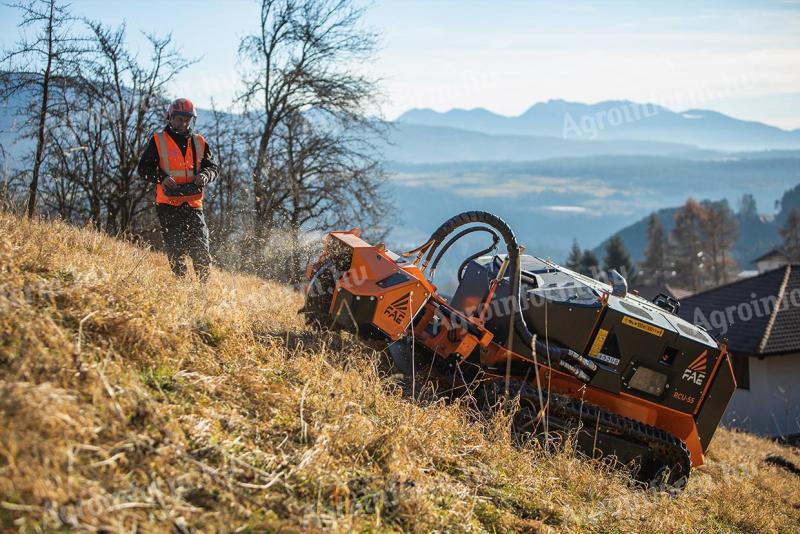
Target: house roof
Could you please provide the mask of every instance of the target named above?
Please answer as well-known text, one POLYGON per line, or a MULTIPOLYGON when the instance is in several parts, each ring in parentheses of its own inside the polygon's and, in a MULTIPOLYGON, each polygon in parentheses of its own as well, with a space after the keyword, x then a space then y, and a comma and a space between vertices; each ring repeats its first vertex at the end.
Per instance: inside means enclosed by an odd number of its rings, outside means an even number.
POLYGON ((777 258, 788 259, 788 255, 781 247, 777 247, 772 249, 758 257, 753 260, 754 263, 772 258, 777 258))
POLYGON ((766 356, 800 352, 800 263, 785 266, 681 299, 680 317, 704 327, 719 338, 727 337, 729 350, 733 353, 754 356, 766 356))

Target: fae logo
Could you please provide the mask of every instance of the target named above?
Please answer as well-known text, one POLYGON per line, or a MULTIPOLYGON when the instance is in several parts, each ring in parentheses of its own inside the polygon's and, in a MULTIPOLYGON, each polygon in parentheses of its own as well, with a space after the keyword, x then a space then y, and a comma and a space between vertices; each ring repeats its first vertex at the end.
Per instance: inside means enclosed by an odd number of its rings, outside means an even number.
POLYGON ((697 385, 702 386, 706 376, 707 366, 707 362, 706 358, 708 351, 706 350, 692 362, 689 365, 683 373, 682 378, 697 385))
POLYGON ((388 306, 383 314, 393 320, 397 325, 401 324, 408 310, 410 294, 406 294, 393 302, 388 306))

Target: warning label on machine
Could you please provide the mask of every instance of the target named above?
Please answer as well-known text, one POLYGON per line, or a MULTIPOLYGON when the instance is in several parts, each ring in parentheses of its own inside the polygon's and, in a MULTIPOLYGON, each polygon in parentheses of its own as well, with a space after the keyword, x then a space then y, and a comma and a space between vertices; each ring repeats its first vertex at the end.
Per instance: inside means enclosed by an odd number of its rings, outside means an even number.
POLYGON ((597 356, 600 352, 606 340, 609 331, 604 329, 600 329, 591 347, 589 352, 589 356, 597 356))
POLYGON ((631 317, 626 316, 622 319, 622 323, 632 327, 649 333, 656 336, 662 336, 664 331, 663 329, 646 323, 638 320, 631 317))

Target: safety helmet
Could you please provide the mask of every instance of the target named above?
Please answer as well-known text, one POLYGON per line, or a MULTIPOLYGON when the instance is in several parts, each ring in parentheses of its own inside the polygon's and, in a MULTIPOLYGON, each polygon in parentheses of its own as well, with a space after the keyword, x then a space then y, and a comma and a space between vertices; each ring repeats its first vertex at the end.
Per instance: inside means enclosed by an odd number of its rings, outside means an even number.
POLYGON ((178 98, 170 103, 167 112, 167 121, 171 118, 173 114, 179 114, 196 118, 197 116, 194 105, 189 99, 183 98, 178 98))
POLYGON ((179 98, 172 101, 168 107, 166 117, 167 123, 172 119, 173 115, 180 115, 192 118, 187 129, 187 132, 191 132, 196 121, 197 115, 194 105, 189 99, 183 98, 179 98))

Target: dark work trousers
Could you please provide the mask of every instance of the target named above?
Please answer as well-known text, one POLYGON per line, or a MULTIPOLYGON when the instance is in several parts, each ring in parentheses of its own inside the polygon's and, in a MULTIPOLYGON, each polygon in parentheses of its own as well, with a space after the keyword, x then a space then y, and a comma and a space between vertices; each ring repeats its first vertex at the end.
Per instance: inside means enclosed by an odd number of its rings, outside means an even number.
POLYGON ((195 271, 199 279, 204 282, 208 278, 211 262, 211 258, 209 250, 209 235, 202 209, 194 209, 185 204, 179 207, 163 204, 156 204, 156 209, 161 228, 162 236, 171 268, 174 274, 178 276, 185 276, 187 272, 185 256, 189 255, 192 259, 195 271))

